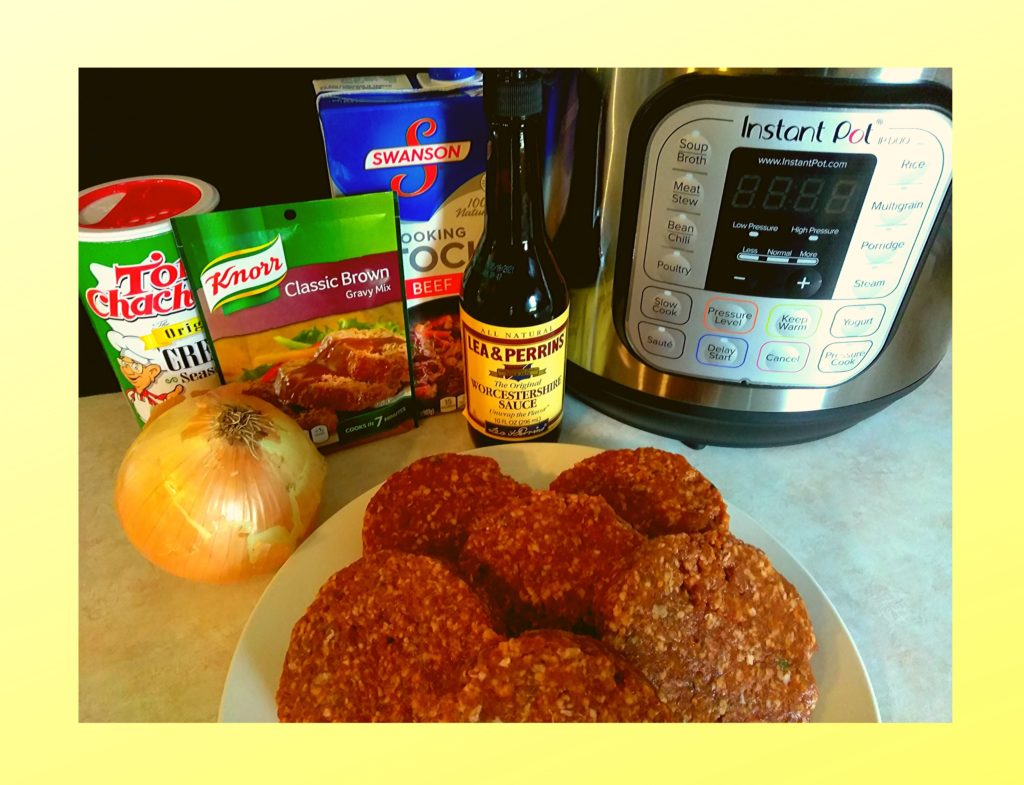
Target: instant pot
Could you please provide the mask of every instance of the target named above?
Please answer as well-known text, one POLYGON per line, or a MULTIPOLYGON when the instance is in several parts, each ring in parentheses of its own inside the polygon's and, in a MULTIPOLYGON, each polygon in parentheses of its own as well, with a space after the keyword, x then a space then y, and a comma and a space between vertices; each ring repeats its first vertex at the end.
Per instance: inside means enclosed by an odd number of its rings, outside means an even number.
POLYGON ((949 347, 951 306, 951 71, 942 69, 778 70, 708 69, 602 69, 575 73, 571 85, 550 89, 548 180, 549 222, 557 257, 571 289, 568 355, 570 391, 593 407, 627 423, 695 445, 765 446, 795 443, 831 435, 873 414, 920 385, 940 362, 949 347))

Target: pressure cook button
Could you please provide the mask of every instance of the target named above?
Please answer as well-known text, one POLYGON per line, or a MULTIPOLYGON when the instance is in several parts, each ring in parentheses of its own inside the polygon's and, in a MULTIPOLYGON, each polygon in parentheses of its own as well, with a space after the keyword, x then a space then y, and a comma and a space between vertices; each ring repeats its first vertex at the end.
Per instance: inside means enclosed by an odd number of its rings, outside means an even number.
POLYGON ((857 342, 835 343, 829 344, 823 351, 818 366, 820 372, 827 373, 835 373, 849 371, 857 367, 865 359, 872 346, 872 341, 855 341, 857 342))
POLYGON ((822 275, 815 270, 811 269, 802 269, 794 273, 790 278, 788 284, 788 289, 793 296, 808 297, 812 297, 820 288, 822 284, 822 275))
POLYGON ((676 324, 684 324, 689 320, 692 307, 692 299, 685 293, 654 287, 646 287, 643 292, 641 302, 641 310, 644 315, 651 318, 676 324))
POLYGON ((675 251, 663 254, 659 257, 645 256, 644 268, 650 278, 665 283, 686 285, 690 280, 692 270, 690 262, 682 252, 675 251))
POLYGON ((696 358, 701 364, 732 368, 741 366, 745 360, 748 349, 748 343, 742 339, 723 336, 706 334, 699 339, 696 358))
POLYGON ((673 182, 669 202, 671 208, 686 212, 698 211, 702 205, 704 193, 704 185, 700 178, 691 173, 677 175, 673 182))
POLYGON ((759 369, 770 372, 794 373, 802 370, 806 364, 809 352, 809 345, 803 343, 769 342, 764 344, 761 348, 757 363, 759 369))
POLYGON ((758 307, 754 302, 743 300, 737 300, 722 298, 712 298, 706 307, 704 319, 705 324, 710 330, 739 334, 747 333, 752 330, 757 319, 758 307))
POLYGON ((683 213, 673 213, 666 219, 665 228, 665 238, 670 246, 689 249, 695 246, 697 238, 697 228, 693 221, 683 213))
POLYGON ((836 314, 831 325, 831 334, 836 337, 858 337, 872 335, 878 330, 885 312, 885 307, 881 304, 858 306, 849 306, 841 308, 836 314))
POLYGON ((681 331, 641 321, 638 326, 641 344, 645 351, 651 354, 673 359, 681 357, 685 343, 685 336, 681 331))
POLYGON ((821 314, 820 308, 813 305, 795 304, 797 305, 780 305, 773 307, 769 314, 767 328, 769 334, 776 337, 804 337, 812 335, 817 329, 821 314))

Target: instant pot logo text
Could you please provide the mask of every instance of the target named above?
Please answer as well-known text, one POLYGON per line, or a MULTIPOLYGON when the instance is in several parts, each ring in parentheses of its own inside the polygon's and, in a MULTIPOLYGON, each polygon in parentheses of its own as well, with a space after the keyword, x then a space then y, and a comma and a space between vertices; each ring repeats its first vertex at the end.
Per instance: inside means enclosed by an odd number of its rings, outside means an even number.
POLYGON ((428 138, 433 137, 437 130, 437 124, 434 119, 427 117, 414 120, 406 129, 406 146, 372 149, 367 154, 363 165, 366 170, 414 166, 422 164, 423 180, 419 187, 406 191, 404 187, 408 174, 397 174, 390 180, 390 187, 399 197, 412 197, 420 195, 429 190, 436 180, 438 164, 464 161, 469 155, 471 144, 468 140, 451 142, 423 143, 419 137, 428 138))
POLYGON ((765 141, 774 140, 796 142, 825 142, 870 145, 873 123, 868 123, 864 126, 855 126, 850 120, 842 120, 829 128, 824 120, 812 125, 787 124, 782 118, 770 121, 754 121, 746 114, 741 129, 741 136, 745 139, 754 138, 765 141))

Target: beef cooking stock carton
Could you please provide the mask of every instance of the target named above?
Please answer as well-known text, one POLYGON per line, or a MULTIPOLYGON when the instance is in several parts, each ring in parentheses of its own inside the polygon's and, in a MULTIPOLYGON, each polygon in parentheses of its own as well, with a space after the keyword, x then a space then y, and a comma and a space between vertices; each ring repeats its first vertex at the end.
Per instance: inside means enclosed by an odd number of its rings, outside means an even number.
POLYGON ((268 401, 290 414, 323 451, 410 429, 414 417, 395 194, 382 193, 217 212, 171 220, 176 238, 224 383, 242 382, 245 392, 268 401))
POLYGON ((398 197, 409 336, 413 365, 413 385, 418 413, 423 416, 458 411, 465 406, 465 385, 459 317, 459 298, 463 272, 471 259, 484 229, 484 181, 489 128, 483 109, 481 76, 474 69, 441 69, 424 73, 314 81, 332 193, 339 196, 391 189, 398 197))

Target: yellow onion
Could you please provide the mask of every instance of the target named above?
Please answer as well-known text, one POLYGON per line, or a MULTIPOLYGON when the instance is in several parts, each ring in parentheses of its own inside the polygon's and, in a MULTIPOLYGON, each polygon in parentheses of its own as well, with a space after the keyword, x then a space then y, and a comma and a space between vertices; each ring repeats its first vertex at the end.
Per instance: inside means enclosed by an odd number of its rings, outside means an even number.
POLYGON ((222 584, 277 569, 311 530, 322 495, 327 464, 304 432, 286 413, 259 398, 243 394, 241 385, 232 384, 185 398, 156 412, 130 447, 120 468, 115 487, 115 508, 129 540, 152 563, 180 577, 222 584))

